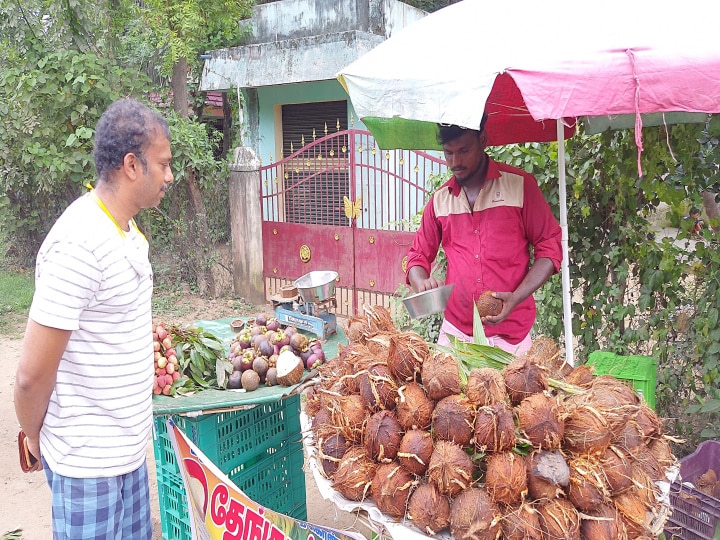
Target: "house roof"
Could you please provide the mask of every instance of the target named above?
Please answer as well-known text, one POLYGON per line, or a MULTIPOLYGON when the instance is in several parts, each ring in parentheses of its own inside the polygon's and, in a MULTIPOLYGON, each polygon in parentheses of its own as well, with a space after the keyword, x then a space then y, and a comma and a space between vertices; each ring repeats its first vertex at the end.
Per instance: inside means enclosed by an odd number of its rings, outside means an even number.
POLYGON ((383 41, 394 32, 426 15, 423 11, 396 0, 284 0, 254 7, 255 14, 248 24, 253 28, 247 45, 210 51, 204 65, 199 90, 221 91, 233 88, 248 88, 314 81, 334 80, 340 70, 383 41))

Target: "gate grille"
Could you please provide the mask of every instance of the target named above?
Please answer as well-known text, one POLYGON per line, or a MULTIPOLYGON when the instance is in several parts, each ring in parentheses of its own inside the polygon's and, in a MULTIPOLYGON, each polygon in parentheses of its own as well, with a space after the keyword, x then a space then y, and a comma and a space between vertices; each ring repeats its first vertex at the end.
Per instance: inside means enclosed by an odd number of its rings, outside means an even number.
POLYGON ((390 299, 404 281, 404 258, 411 243, 418 215, 427 200, 431 179, 447 169, 442 159, 423 152, 379 149, 370 133, 362 130, 345 130, 317 139, 275 163, 260 168, 263 232, 263 259, 266 296, 269 300, 284 285, 313 270, 337 270, 340 276, 337 284, 338 316, 354 315, 364 303, 390 306, 390 299))

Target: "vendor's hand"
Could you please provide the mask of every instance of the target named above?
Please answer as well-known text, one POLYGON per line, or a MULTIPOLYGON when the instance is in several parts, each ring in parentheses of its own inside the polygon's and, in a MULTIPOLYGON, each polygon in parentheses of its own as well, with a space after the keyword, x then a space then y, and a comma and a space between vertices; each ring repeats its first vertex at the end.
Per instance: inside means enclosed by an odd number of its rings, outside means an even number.
POLYGON ((513 293, 509 292, 494 292, 493 297, 500 299, 503 303, 501 312, 497 315, 483 317, 481 320, 483 324, 497 325, 508 317, 516 305, 513 297, 513 293))
POLYGON ((426 291, 437 288, 443 285, 443 282, 433 277, 429 277, 425 279, 417 282, 413 285, 413 291, 417 293, 426 291))

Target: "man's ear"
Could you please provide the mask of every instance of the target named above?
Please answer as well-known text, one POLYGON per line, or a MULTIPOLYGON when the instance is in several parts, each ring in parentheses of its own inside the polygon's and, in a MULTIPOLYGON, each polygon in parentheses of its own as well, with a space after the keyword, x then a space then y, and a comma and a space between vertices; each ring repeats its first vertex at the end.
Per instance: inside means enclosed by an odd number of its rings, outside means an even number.
POLYGON ((131 179, 135 179, 139 173, 139 168, 142 167, 142 163, 140 161, 134 153, 126 153, 123 159, 123 164, 122 168, 124 173, 131 179))
POLYGON ((480 144, 483 148, 487 147, 488 137, 487 132, 484 128, 479 135, 479 140, 480 144))

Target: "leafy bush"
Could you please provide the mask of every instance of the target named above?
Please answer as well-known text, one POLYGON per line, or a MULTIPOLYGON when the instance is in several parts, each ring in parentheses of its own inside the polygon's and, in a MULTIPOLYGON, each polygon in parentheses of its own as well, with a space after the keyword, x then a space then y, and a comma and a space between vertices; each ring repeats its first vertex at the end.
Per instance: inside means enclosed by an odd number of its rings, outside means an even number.
POLYGON ((84 185, 94 180, 94 166, 92 156, 92 140, 95 124, 108 105, 123 95, 131 94, 146 80, 138 72, 125 70, 92 52, 46 49, 37 43, 24 56, 0 72, 0 191, 4 194, 0 199, 0 222, 19 262, 24 266, 31 266, 44 236, 62 211, 85 190, 84 185))

